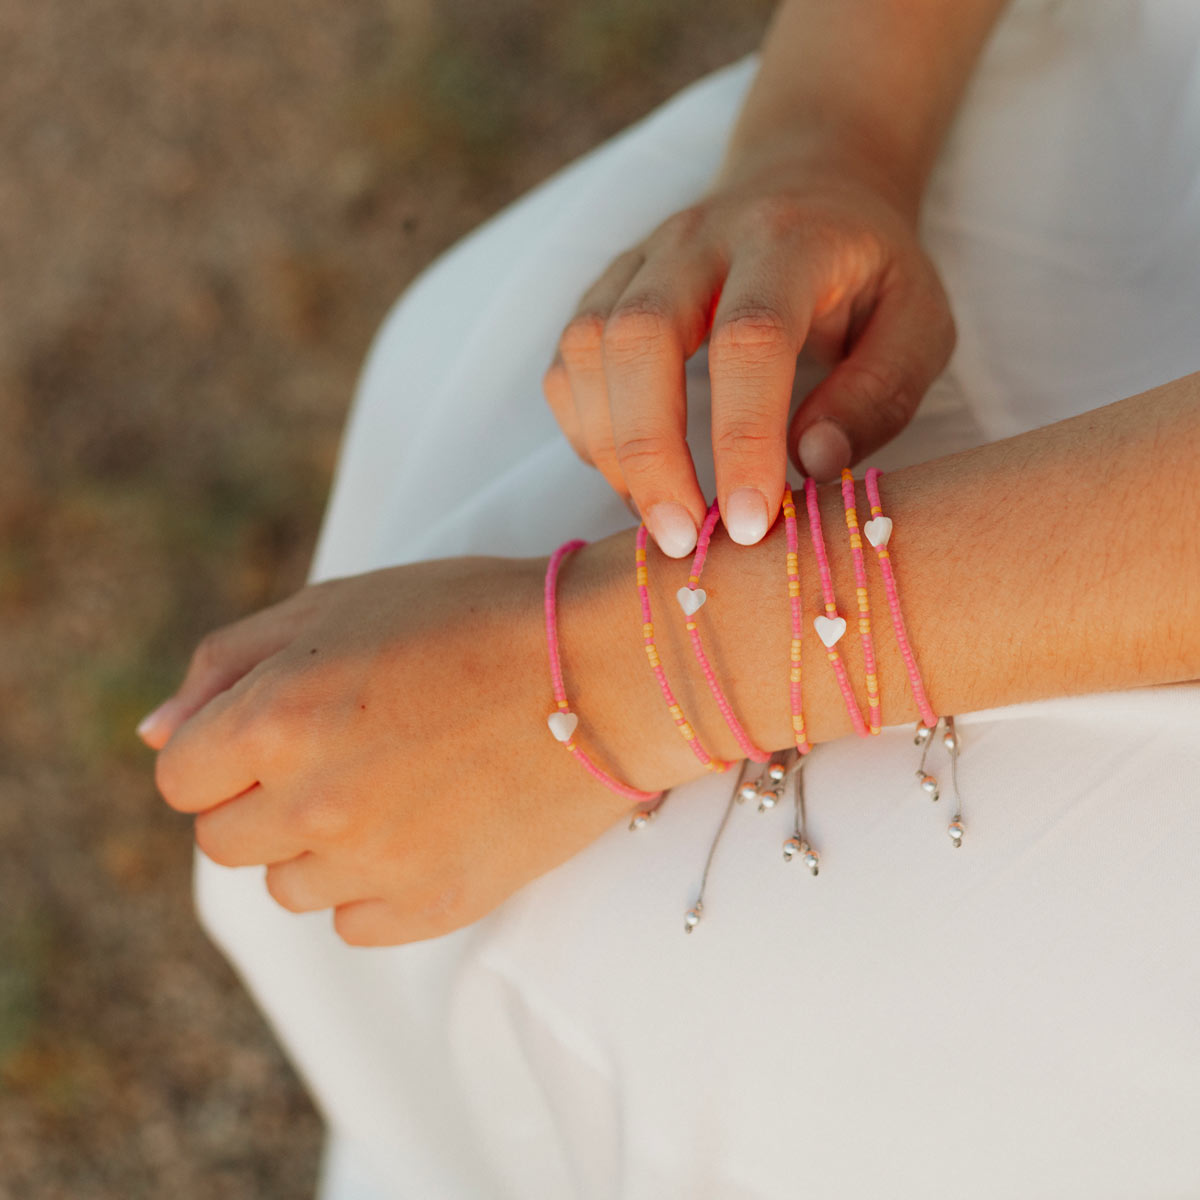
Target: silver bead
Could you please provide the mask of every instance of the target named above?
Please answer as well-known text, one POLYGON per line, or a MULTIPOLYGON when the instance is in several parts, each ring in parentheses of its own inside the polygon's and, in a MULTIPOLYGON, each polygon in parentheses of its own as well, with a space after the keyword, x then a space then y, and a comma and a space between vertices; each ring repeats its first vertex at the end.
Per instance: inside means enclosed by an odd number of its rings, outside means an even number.
POLYGON ((961 846, 965 830, 963 823, 960 819, 956 819, 948 826, 948 833, 954 844, 957 848, 961 846))
POLYGON ((935 777, 927 773, 920 773, 919 778, 921 787, 924 792, 929 795, 932 800, 937 801, 940 795, 937 781, 935 777))
POLYGON ((758 792, 759 806, 759 811, 765 811, 773 808, 779 800, 779 794, 774 788, 767 788, 758 792))
POLYGON ((819 875, 819 856, 817 852, 810 847, 804 855, 802 860, 804 864, 810 871, 813 876, 819 875))
POLYGON ((642 829, 647 825, 654 815, 653 811, 640 810, 635 812, 631 818, 629 825, 629 831, 635 831, 642 829))
POLYGON ((948 731, 943 735, 943 744, 946 749, 951 752, 956 751, 958 743, 956 733, 948 731))
POLYGON ((933 729, 923 724, 918 724, 914 738, 914 744, 919 747, 923 747, 930 739, 933 733, 933 729))
POLYGON ((782 762, 772 762, 767 767, 766 774, 770 781, 777 784, 783 781, 788 771, 782 762))
POLYGON ((702 907, 698 902, 695 907, 689 909, 685 915, 684 925, 686 933, 691 933, 699 923, 702 913, 702 907))
POLYGON ((791 837, 783 844, 783 856, 786 861, 790 861, 804 850, 804 843, 797 837, 791 837))
POLYGON ((752 802, 758 799, 759 795, 757 785, 753 782, 747 782, 740 785, 737 794, 738 802, 752 802))

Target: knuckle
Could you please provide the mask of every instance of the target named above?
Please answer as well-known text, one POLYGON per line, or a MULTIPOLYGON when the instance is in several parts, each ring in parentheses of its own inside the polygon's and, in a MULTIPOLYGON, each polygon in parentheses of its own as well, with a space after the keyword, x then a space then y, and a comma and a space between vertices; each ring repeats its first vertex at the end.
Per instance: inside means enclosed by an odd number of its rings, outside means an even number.
POLYGON ((624 358, 639 357, 652 352, 665 340, 672 336, 673 326, 667 306, 661 299, 649 296, 642 296, 624 303, 613 312, 605 325, 603 342, 605 353, 624 358))
POLYGON ((194 820, 194 840, 196 845, 205 856, 218 865, 229 867, 240 865, 214 835, 212 822, 207 819, 207 814, 200 814, 194 820))
POLYGON ((881 361, 857 363, 847 363, 842 383, 846 394, 853 404, 872 414, 879 426, 897 430, 907 424, 913 407, 903 372, 893 364, 881 361))
POLYGON ((803 204, 791 196, 783 195, 764 196, 753 208, 753 221, 758 231, 774 241, 803 228, 811 222, 810 210, 803 204))
POLYGON ((268 866, 265 877, 265 887, 272 900, 287 911, 294 913, 300 913, 305 911, 305 906, 300 902, 288 883, 289 875, 279 869, 280 863, 268 866))
POLYGON ((787 323, 779 312, 767 306, 741 309, 726 316, 713 331, 710 341, 710 357, 752 359, 773 357, 789 345, 791 338, 787 323))
POLYGON ((638 475, 660 470, 666 465, 670 457, 670 441, 662 434, 645 434, 627 438, 616 445, 615 454, 622 471, 627 476, 631 474, 638 475))
POLYGON ((314 703, 306 694, 306 682, 296 675, 289 678, 290 687, 281 687, 273 681, 262 681, 238 699, 236 711, 238 741, 253 758, 271 771, 290 763, 306 740, 312 720, 314 703))
POLYGON ((560 338, 560 353, 567 364, 578 366, 597 366, 602 361, 605 320, 601 314, 586 311, 574 317, 565 328, 560 338))
POLYGON ((301 837, 310 842, 324 844, 340 841, 350 832, 353 822, 352 806, 343 795, 330 792, 319 792, 307 798, 299 804, 294 814, 295 826, 301 837))
POLYGON ((363 910, 360 905, 352 903, 335 907, 333 914, 333 925, 335 933, 346 945, 354 947, 369 947, 383 944, 380 937, 378 928, 364 919, 363 910))
POLYGON ((732 458, 751 458, 758 457, 781 444, 781 438, 763 432, 761 424, 753 424, 748 420, 738 420, 714 433, 714 452, 724 460, 732 458))
POLYGON ((676 244, 690 244, 696 239, 707 220, 707 211, 704 205, 695 204, 674 213, 661 224, 656 232, 664 241, 676 244))
POLYGON ((286 713, 270 705, 261 708, 251 714, 246 714, 241 732, 247 746, 252 751, 253 757, 269 770, 273 770, 288 761, 291 738, 291 723, 286 713))

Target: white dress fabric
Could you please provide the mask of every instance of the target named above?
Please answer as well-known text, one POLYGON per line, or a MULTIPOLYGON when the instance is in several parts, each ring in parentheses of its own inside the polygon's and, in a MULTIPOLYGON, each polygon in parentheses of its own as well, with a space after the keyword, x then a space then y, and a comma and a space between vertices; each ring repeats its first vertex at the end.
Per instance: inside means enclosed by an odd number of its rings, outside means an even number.
MULTIPOLYGON (((967 840, 957 851, 946 837, 947 801, 931 805, 915 785, 911 726, 819 747, 807 769, 809 829, 824 858, 818 879, 780 855, 792 813, 736 809, 716 857, 701 927, 685 937, 682 923, 732 783, 712 776, 673 792, 658 821, 635 835, 621 825, 473 926, 432 942, 370 951, 345 947, 325 914, 290 916, 267 897, 260 868, 228 870, 196 858, 200 917, 265 1011, 330 1124, 321 1200, 764 1200, 768 1198, 1108 1200, 1200 1197, 1200 684, 1185 684, 1013 706, 959 717, 967 840)), ((1200 6, 1193 0, 1078 0, 1017 5, 1003 20, 980 65, 930 184, 924 234, 952 295, 960 346, 911 428, 872 460, 886 470, 1058 420, 1200 368, 1200 6)), ((388 315, 364 368, 312 574, 321 579, 429 557, 474 553, 543 555, 571 535, 594 539, 631 524, 627 511, 571 452, 540 397, 540 375, 578 295, 612 257, 705 189, 755 65, 749 59, 710 76, 487 223, 425 272, 388 315)), ((691 438, 707 494, 713 493, 704 355, 690 364, 691 438)))

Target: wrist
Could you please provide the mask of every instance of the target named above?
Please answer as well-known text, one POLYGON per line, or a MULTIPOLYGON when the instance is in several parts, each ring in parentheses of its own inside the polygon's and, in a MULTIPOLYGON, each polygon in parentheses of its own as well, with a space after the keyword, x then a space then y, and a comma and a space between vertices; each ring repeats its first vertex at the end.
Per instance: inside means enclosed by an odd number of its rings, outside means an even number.
MULTIPOLYGON (((563 666, 573 710, 579 713, 587 747, 618 780, 645 791, 665 790, 702 775, 706 771, 677 732, 648 664, 642 636, 642 620, 635 584, 634 557, 635 530, 629 529, 585 546, 570 556, 559 575, 558 622, 563 666)), ((672 614, 661 588, 663 581, 652 567, 650 574, 655 631, 666 633, 672 614)), ((691 686, 673 657, 665 665, 682 706, 690 715, 695 705, 691 686)), ((709 735, 707 728, 699 732, 703 741, 709 735)), ((679 612, 672 594, 670 604, 679 612)))
MULTIPOLYGON (((701 776, 707 771, 678 731, 647 661, 634 576, 634 530, 630 529, 584 547, 571 556, 559 579, 559 625, 564 669, 573 708, 580 713, 588 744, 619 779, 644 790, 667 789, 701 776)), ((718 524, 701 581, 708 597, 699 617, 706 654, 728 700, 751 741, 765 752, 779 751, 794 744, 789 701, 788 649, 792 632, 787 595, 786 534, 782 517, 756 546, 735 545, 718 524)), ((646 555, 655 644, 675 697, 704 748, 715 758, 736 762, 745 754, 721 715, 693 653, 676 593, 688 580, 690 561, 669 559, 650 544, 646 555)), ((804 712, 811 740, 840 737, 851 728, 822 651, 811 632, 811 618, 819 610, 816 593, 804 595, 804 712)), ((839 491, 836 486, 820 489, 828 539, 835 542, 833 521, 842 522, 839 491)), ((815 576, 807 532, 800 537, 801 578, 807 591, 815 576)))
MULTIPOLYGON (((754 744, 771 753, 795 745, 790 688, 791 611, 788 596, 787 536, 783 512, 761 542, 748 547, 735 544, 719 526, 715 532, 702 582, 709 597, 702 610, 704 645, 729 702, 754 744)), ((814 631, 813 620, 825 610, 802 488, 794 491, 801 615, 800 630, 801 697, 806 739, 813 745, 848 735, 855 730, 826 650, 814 631)), ((854 628, 855 581, 840 482, 816 487, 827 557, 841 616, 854 628)), ((879 573, 868 571, 868 592, 878 670, 886 676, 884 712, 891 724, 916 718, 898 651, 887 645, 887 596, 879 573)), ((860 639, 847 635, 837 646, 863 710, 866 663, 860 639)), ((742 757, 719 716, 719 747, 735 758, 742 757)), ((681 650, 710 707, 712 703, 683 637, 681 650)), ((857 504, 860 522, 869 507, 860 481, 857 504)), ((672 579, 664 586, 672 591, 679 584, 672 579)))
POLYGON ((929 174, 974 65, 1005 0, 974 0, 967 4, 946 0, 869 0, 856 4, 814 4, 806 0, 786 0, 778 6, 762 46, 757 74, 748 92, 730 142, 730 162, 788 145, 806 158, 850 164, 855 172, 865 170, 905 212, 917 213, 929 174))
MULTIPOLYGON (((564 566, 559 583, 559 625, 564 667, 573 709, 579 711, 588 746, 620 780, 649 791, 670 788, 701 776, 707 771, 679 733, 647 662, 634 575, 635 530, 629 529, 582 548, 564 566)), ((719 524, 714 532, 701 584, 707 594, 699 619, 706 654, 726 696, 750 740, 765 752, 779 751, 794 745, 789 698, 790 609, 788 605, 785 525, 782 515, 758 544, 735 545, 719 524)), ((705 749, 716 758, 737 762, 745 753, 721 715, 693 653, 676 593, 687 583, 691 561, 667 558, 651 544, 646 552, 655 644, 676 699, 705 749)), ((813 620, 824 608, 802 494, 796 493, 802 613, 801 662, 803 709, 808 740, 814 744, 846 736, 854 729, 825 650, 813 631, 813 620)), ((917 719, 903 664, 888 625, 886 593, 879 572, 868 571, 868 588, 885 723, 895 724, 917 719)), ((848 544, 840 483, 817 488, 825 541, 841 615, 853 624, 854 571, 848 544)), ((865 669, 858 638, 846 636, 838 648, 858 694, 865 669)), ((897 512, 909 509, 904 487, 892 485, 897 512)), ((860 480, 857 499, 860 517, 869 510, 860 480)))
POLYGON ((844 131, 786 127, 736 133, 709 188, 709 195, 749 192, 811 191, 815 189, 838 191, 851 190, 872 193, 916 228, 926 180, 924 173, 890 160, 876 141, 844 131))

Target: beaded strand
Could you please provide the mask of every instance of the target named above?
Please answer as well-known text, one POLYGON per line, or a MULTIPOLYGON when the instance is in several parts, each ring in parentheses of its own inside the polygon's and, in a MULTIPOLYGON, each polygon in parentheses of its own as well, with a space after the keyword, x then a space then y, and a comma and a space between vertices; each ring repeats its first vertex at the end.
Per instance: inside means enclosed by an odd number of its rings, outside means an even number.
POLYGON ((677 598, 686 619, 686 626, 694 654, 716 703, 745 757, 755 762, 767 762, 771 755, 755 746, 743 728, 718 681, 704 649, 695 615, 707 600, 707 593, 698 586, 713 532, 720 516, 718 503, 714 500, 699 531, 696 549, 687 585, 677 591, 677 598))
POLYGON ((826 646, 827 656, 833 668, 855 731, 861 736, 868 736, 868 730, 849 681, 844 664, 835 646, 845 632, 847 623, 837 612, 834 590, 823 537, 816 485, 810 476, 805 481, 805 493, 811 537, 821 583, 825 609, 825 614, 814 618, 813 625, 822 642, 826 646))
POLYGON ((701 743, 693 728, 684 715, 669 685, 654 639, 654 629, 648 587, 648 577, 646 561, 647 528, 644 522, 638 526, 635 554, 637 587, 640 600, 643 624, 643 640, 649 662, 677 728, 697 758, 706 768, 715 772, 723 772, 732 764, 712 756, 701 743))
POLYGON ((871 629, 866 570, 857 516, 854 477, 848 469, 843 469, 841 476, 842 492, 856 583, 856 592, 859 615, 858 628, 863 649, 865 677, 869 714, 869 733, 877 736, 880 732, 880 702, 877 669, 871 629))
POLYGON ((802 665, 801 660, 802 622, 802 607, 799 570, 797 524, 793 495, 789 486, 785 483, 782 502, 787 538, 787 554, 786 558, 789 602, 791 621, 789 688, 791 721, 796 747, 801 756, 812 750, 806 734, 802 700, 802 665))
POLYGON ((907 635, 888 547, 893 525, 891 519, 883 515, 878 483, 881 472, 878 468, 869 468, 865 474, 865 484, 870 506, 871 518, 864 527, 863 531, 876 552, 884 582, 893 628, 904 660, 914 698, 924 726, 932 731, 938 725, 938 718, 927 698, 913 652, 907 635))
POLYGON ((544 608, 551 679, 556 708, 546 719, 552 734, 583 766, 592 776, 611 790, 636 802, 658 801, 663 792, 647 792, 620 782, 601 768, 574 741, 579 718, 570 708, 565 691, 558 642, 556 600, 557 579, 562 561, 571 553, 587 545, 583 539, 574 539, 560 546, 550 557, 547 568, 544 587, 544 608))

